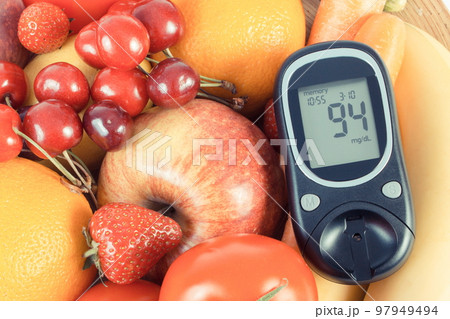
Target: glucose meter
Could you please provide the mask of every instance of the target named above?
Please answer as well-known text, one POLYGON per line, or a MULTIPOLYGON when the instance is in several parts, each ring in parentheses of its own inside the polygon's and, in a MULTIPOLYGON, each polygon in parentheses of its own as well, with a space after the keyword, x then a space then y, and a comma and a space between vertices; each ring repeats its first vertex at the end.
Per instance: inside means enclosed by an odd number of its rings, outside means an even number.
POLYGON ((317 44, 303 48, 288 58, 279 72, 274 95, 276 116, 280 136, 285 142, 282 149, 286 157, 286 175, 289 192, 289 201, 295 234, 299 247, 310 266, 325 278, 345 284, 364 284, 385 278, 400 268, 410 253, 414 239, 414 218, 409 187, 402 152, 392 87, 388 73, 381 59, 373 49, 361 43, 350 41, 336 41, 317 44))

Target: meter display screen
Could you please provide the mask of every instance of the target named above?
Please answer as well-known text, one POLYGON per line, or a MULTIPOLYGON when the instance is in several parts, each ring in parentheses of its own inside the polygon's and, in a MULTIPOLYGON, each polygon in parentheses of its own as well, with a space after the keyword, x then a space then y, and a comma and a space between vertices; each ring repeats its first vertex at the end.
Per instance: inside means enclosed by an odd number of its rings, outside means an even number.
POLYGON ((305 138, 309 143, 313 143, 318 152, 308 153, 311 169, 351 163, 379 158, 380 152, 374 115, 367 78, 363 77, 348 80, 344 80, 303 87, 298 90, 298 95, 305 138))

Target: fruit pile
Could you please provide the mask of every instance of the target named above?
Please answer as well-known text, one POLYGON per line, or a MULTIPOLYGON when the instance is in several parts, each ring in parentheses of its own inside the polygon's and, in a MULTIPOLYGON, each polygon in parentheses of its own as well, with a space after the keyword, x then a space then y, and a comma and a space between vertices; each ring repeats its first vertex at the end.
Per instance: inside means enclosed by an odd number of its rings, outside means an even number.
MULTIPOLYGON (((437 259, 422 237, 449 215, 425 211, 429 207, 439 210, 435 197, 423 188, 430 186, 438 193, 449 189, 450 171, 444 169, 448 151, 448 91, 444 86, 450 82, 449 52, 433 39, 382 8, 391 8, 396 0, 379 0, 368 9, 366 1, 321 0, 308 39, 302 1, 247 0, 241 1, 198 0, 194 6, 190 0, 125 0, 79 1, 5 0, 0 5, 0 31, 8 25, 15 32, 0 33, 0 68, 0 224, 3 228, 0 238, 0 260, 0 300, 362 300, 364 296, 379 299, 415 299, 401 286, 414 278, 421 290, 432 295, 420 295, 420 299, 448 299, 448 291, 432 287, 417 279, 425 262, 437 259), (389 278, 368 287, 343 287, 314 275, 299 253, 287 214, 287 191, 279 154, 267 141, 278 136, 271 95, 277 71, 291 53, 313 43, 339 39, 357 40, 376 48, 387 65, 395 88, 399 117, 417 218, 417 245, 405 267, 389 278), (434 140, 428 151, 440 165, 430 168, 414 141, 434 140), (427 112, 424 101, 431 103, 436 112, 427 112), (436 216, 431 224, 424 214, 436 216)), ((440 235, 441 250, 448 249, 448 233, 440 235)), ((446 209, 444 193, 440 204, 446 209)), ((450 284, 448 276, 440 281, 450 284)))

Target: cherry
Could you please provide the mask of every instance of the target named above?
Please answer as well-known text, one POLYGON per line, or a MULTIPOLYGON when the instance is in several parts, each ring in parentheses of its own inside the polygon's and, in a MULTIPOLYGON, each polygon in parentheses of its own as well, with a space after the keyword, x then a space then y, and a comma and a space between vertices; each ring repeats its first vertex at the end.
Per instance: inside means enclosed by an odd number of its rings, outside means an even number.
MULTIPOLYGON (((35 155, 29 148, 25 140, 23 140, 22 147, 22 149, 19 155, 19 157, 21 157, 29 159, 35 161, 39 161, 42 159, 41 158, 35 155)), ((31 107, 32 106, 28 105, 26 106, 22 106, 17 109, 17 113, 19 114, 21 121, 23 121, 25 117, 26 114, 31 107)))
MULTIPOLYGON (((77 114, 72 107, 63 101, 55 100, 46 100, 31 107, 26 114, 23 123, 23 132, 40 146, 53 157, 75 146, 81 141, 83 130, 81 121, 77 114)), ((30 143, 26 143, 33 153, 42 158, 46 158, 45 155, 30 143)))
POLYGON ((122 70, 110 68, 103 68, 97 75, 91 88, 92 96, 93 100, 97 102, 104 100, 110 100, 112 101, 121 107, 133 117, 139 114, 147 104, 148 100, 148 96, 146 88, 146 78, 144 74, 137 69, 127 70, 122 70))
POLYGON ((105 64, 99 55, 97 44, 97 33, 98 23, 97 21, 93 21, 81 29, 76 38, 75 43, 75 48, 78 54, 83 61, 94 68, 101 69, 107 66, 105 64))
POLYGON ((122 0, 124 1, 119 1, 112 4, 110 8, 108 10, 107 14, 114 14, 131 15, 133 11, 137 4, 141 2, 142 1, 136 1, 122 0))
POLYGON ((175 58, 168 58, 157 64, 151 71, 147 80, 147 89, 149 98, 157 105, 164 107, 173 108, 185 105, 186 103, 195 98, 200 87, 200 78, 196 71, 186 64, 181 59, 175 58))
POLYGON ((13 109, 7 105, 0 104, 0 162, 5 162, 10 160, 18 156, 21 151, 23 142, 21 137, 18 136, 14 131, 14 129, 19 130, 21 129, 21 121, 18 113, 13 109))
POLYGON ((150 45, 150 39, 146 28, 139 20, 129 15, 106 15, 100 19, 97 31, 97 43, 99 55, 105 64, 109 67, 126 70, 133 69, 144 60, 148 53, 150 45))
POLYGON ((77 67, 65 62, 58 62, 49 65, 42 69, 37 75, 34 82, 34 90, 36 98, 40 101, 51 99, 57 99, 65 102, 74 108, 77 113, 84 109, 89 101, 90 95, 90 91, 88 82, 85 76, 77 67))
POLYGON ((147 29, 151 40, 150 53, 157 53, 170 47, 177 43, 184 33, 185 23, 184 17, 174 4, 167 0, 152 0, 143 2, 137 5, 132 14, 143 23, 147 29))
POLYGON ((98 146, 107 151, 117 150, 131 135, 133 121, 130 115, 116 104, 110 101, 101 101, 101 102, 91 105, 86 111, 83 118, 83 125, 86 132, 90 137, 98 146))
POLYGON ((27 95, 27 83, 24 71, 16 64, 5 61, 0 61, 0 103, 6 104, 10 103, 12 107, 17 108, 22 105, 27 95))

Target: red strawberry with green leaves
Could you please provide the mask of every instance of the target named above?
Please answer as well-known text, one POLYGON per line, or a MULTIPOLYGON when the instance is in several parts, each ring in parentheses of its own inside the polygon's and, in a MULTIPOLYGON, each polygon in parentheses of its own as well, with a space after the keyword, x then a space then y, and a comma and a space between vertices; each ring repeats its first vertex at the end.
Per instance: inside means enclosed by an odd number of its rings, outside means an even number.
POLYGON ((62 9, 53 4, 45 2, 40 2, 38 3, 34 3, 24 9, 19 19, 18 28, 18 37, 23 46, 30 51, 37 54, 47 53, 59 49, 68 37, 70 25, 70 21, 62 9))
POLYGON ((104 275, 111 281, 118 284, 129 284, 144 276, 164 255, 178 245, 182 236, 181 228, 174 220, 155 211, 131 204, 121 203, 111 203, 103 206, 95 212, 89 223, 89 234, 85 229, 84 233, 87 239, 90 249, 83 255, 94 263, 98 269, 101 277, 104 275))
POLYGON ((269 99, 266 104, 265 107, 265 112, 263 116, 263 130, 265 134, 268 138, 269 140, 274 139, 278 139, 278 132, 275 115, 274 107, 273 103, 273 99, 269 99))

